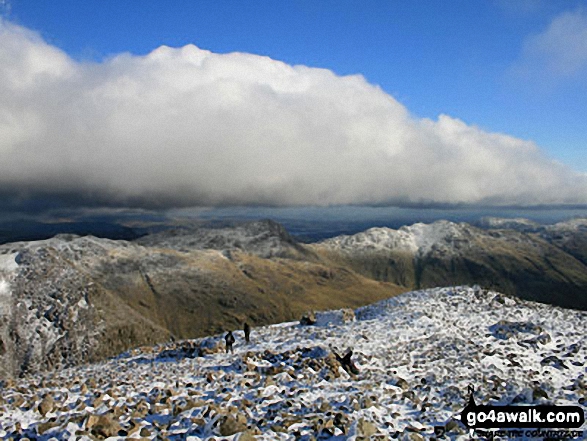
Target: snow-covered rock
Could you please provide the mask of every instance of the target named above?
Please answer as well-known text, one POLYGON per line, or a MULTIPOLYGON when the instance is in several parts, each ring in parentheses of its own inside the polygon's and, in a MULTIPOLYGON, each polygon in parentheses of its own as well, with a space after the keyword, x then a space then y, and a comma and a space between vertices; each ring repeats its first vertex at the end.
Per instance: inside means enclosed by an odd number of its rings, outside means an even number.
POLYGON ((262 257, 307 257, 312 254, 302 245, 296 242, 282 226, 276 222, 269 220, 261 220, 252 222, 240 223, 226 227, 182 227, 168 230, 146 236, 136 240, 135 242, 146 247, 155 247, 171 249, 186 252, 196 250, 212 249, 227 252, 238 250, 247 252, 262 257))
POLYGON ((303 326, 293 322, 253 329, 250 345, 244 343, 242 332, 236 332, 235 353, 224 353, 222 335, 154 347, 140 348, 103 363, 64 370, 3 385, 0 395, 0 437, 26 437, 90 440, 94 436, 113 440, 131 438, 183 440, 284 440, 430 439, 439 425, 447 431, 443 439, 460 440, 471 439, 458 419, 466 403, 468 385, 475 385, 477 404, 543 404, 572 405, 583 404, 587 394, 585 328, 587 313, 518 300, 478 288, 458 287, 411 292, 355 311, 357 320, 323 327, 303 326), (360 372, 350 376, 338 363, 332 352, 344 353, 347 347, 353 349, 353 360, 360 372))
POLYGON ((385 227, 376 227, 351 236, 344 235, 322 241, 320 245, 327 248, 354 253, 378 251, 403 251, 412 253, 416 255, 426 255, 434 248, 447 247, 467 243, 472 235, 471 228, 468 224, 459 224, 448 221, 437 221, 430 224, 418 223, 408 226, 404 226, 397 230, 385 227))

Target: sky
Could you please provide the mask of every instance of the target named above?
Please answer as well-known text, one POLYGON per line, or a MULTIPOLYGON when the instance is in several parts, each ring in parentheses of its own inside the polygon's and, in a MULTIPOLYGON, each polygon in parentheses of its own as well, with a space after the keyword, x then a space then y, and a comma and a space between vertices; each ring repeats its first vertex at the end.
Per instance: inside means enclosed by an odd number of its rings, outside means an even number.
POLYGON ((587 1, 500 0, 435 2, 423 1, 249 1, 101 2, 0 0, 0 201, 5 210, 48 210, 58 206, 121 207, 156 209, 207 206, 334 206, 357 205, 413 207, 436 206, 587 206, 587 123, 587 1))

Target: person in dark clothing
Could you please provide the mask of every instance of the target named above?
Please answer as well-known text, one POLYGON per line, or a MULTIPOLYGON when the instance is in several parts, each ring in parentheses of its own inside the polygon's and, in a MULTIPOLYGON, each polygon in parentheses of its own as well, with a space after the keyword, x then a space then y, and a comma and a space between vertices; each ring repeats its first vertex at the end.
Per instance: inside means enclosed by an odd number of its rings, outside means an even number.
POLYGON ((344 357, 340 357, 337 353, 333 351, 334 355, 337 360, 341 365, 346 372, 351 375, 358 375, 359 371, 354 363, 351 358, 353 354, 352 350, 349 349, 344 357))
POLYGON ((232 333, 232 331, 229 331, 225 336, 226 348, 226 352, 227 354, 230 350, 231 354, 233 351, 233 347, 232 347, 235 342, 235 339, 232 333))
POLYGON ((245 340, 247 344, 250 343, 250 335, 251 329, 250 325, 246 322, 244 324, 244 332, 245 340))

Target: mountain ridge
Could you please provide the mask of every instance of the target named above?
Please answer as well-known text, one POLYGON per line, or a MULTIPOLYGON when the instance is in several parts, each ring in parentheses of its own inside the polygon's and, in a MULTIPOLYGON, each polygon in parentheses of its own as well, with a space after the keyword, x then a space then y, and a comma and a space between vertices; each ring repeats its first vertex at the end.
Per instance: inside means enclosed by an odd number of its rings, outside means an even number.
POLYGON ((235 229, 235 236, 252 248, 252 253, 237 247, 226 230, 216 229, 220 236, 212 236, 209 231, 199 236, 203 238, 202 246, 185 247, 185 236, 174 242, 176 248, 161 246, 161 242, 179 237, 173 233, 157 236, 154 242, 145 246, 135 242, 110 240, 86 236, 60 235, 44 241, 13 243, 0 246, 1 267, 3 319, 0 323, 0 346, 4 348, 0 362, 0 375, 22 376, 38 371, 61 368, 105 358, 132 347, 175 339, 193 338, 227 329, 239 329, 245 320, 255 325, 292 320, 309 309, 327 309, 333 307, 354 307, 394 295, 405 290, 393 284, 371 280, 343 267, 331 266, 316 260, 314 254, 297 243, 277 224, 263 222, 235 229))
POLYGON ((439 221, 429 224, 420 223, 402 227, 396 230, 384 227, 376 227, 360 233, 335 237, 310 245, 317 253, 340 264, 347 264, 356 271, 371 278, 393 282, 411 289, 415 289, 475 283, 529 299, 574 308, 587 309, 587 219, 578 219, 542 227, 536 232, 519 231, 510 229, 482 229, 466 223, 439 221))
POLYGON ((306 311, 348 307, 354 308, 410 290, 473 283, 531 300, 574 308, 587 308, 587 221, 575 220, 531 233, 505 229, 482 229, 463 223, 444 221, 406 226, 397 230, 376 228, 351 236, 342 236, 313 244, 300 244, 280 225, 270 220, 232 226, 186 228, 161 232, 132 241, 117 240, 62 234, 43 241, 10 243, 0 246, 0 374, 22 376, 48 369, 56 369, 106 358, 129 348, 174 339, 193 338, 241 327, 244 320, 255 326, 297 319, 306 311))

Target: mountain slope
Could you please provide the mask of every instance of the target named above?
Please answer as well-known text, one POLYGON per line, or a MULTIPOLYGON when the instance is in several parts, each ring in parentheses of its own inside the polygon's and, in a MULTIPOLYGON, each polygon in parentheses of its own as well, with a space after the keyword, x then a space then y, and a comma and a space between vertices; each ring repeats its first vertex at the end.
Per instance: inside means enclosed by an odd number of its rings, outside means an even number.
POLYGON ((185 227, 176 228, 145 236, 136 240, 135 243, 148 247, 162 248, 183 251, 204 250, 208 249, 228 251, 240 250, 265 258, 276 257, 310 259, 314 257, 310 251, 292 238, 282 225, 270 220, 253 221, 230 226, 218 227, 211 226, 185 227))
POLYGON ((170 338, 192 338, 228 329, 239 329, 245 319, 254 325, 292 320, 308 310, 359 306, 394 295, 405 290, 392 284, 374 281, 343 267, 327 265, 317 262, 313 253, 293 241, 281 228, 271 223, 256 223, 231 231, 219 230, 190 235, 158 235, 146 246, 131 242, 63 235, 45 241, 14 243, 0 246, 0 259, 4 269, 0 269, 2 317, 0 324, 0 347, 3 351, 0 361, 0 376, 21 376, 41 370, 60 368, 105 358, 132 347, 166 341, 170 338), (238 238, 241 247, 235 245, 234 236, 238 238))
POLYGON ((374 279, 396 283, 411 289, 476 283, 527 299, 587 310, 587 228, 582 227, 583 223, 576 221, 569 227, 565 224, 557 225, 531 233, 502 229, 483 230, 464 223, 458 224, 446 221, 438 221, 431 224, 416 224, 395 230, 387 228, 375 228, 350 236, 341 236, 323 241, 312 246, 313 250, 324 258, 342 265, 347 264, 356 271, 374 279))
MULTIPOLYGON (((540 404, 577 405, 587 398, 585 374, 587 348, 584 344, 586 313, 518 300, 476 288, 459 287, 408 293, 356 311, 357 320, 345 323, 322 320, 323 326, 301 326, 295 322, 253 329, 251 345, 245 345, 239 331, 234 355, 224 353, 221 335, 133 351, 107 362, 40 375, 3 385, 0 406, 0 437, 34 437, 66 439, 77 435, 81 441, 112 435, 112 440, 134 437, 203 440, 256 440, 371 439, 431 440, 436 426, 447 431, 443 439, 460 440, 470 439, 458 418, 466 403, 468 385, 474 385, 477 404, 540 404), (341 353, 352 346, 358 374, 350 375, 338 364, 331 348, 341 353), (196 357, 198 347, 204 355, 196 357)), ((333 312, 324 316, 335 318, 340 316, 333 312)))

